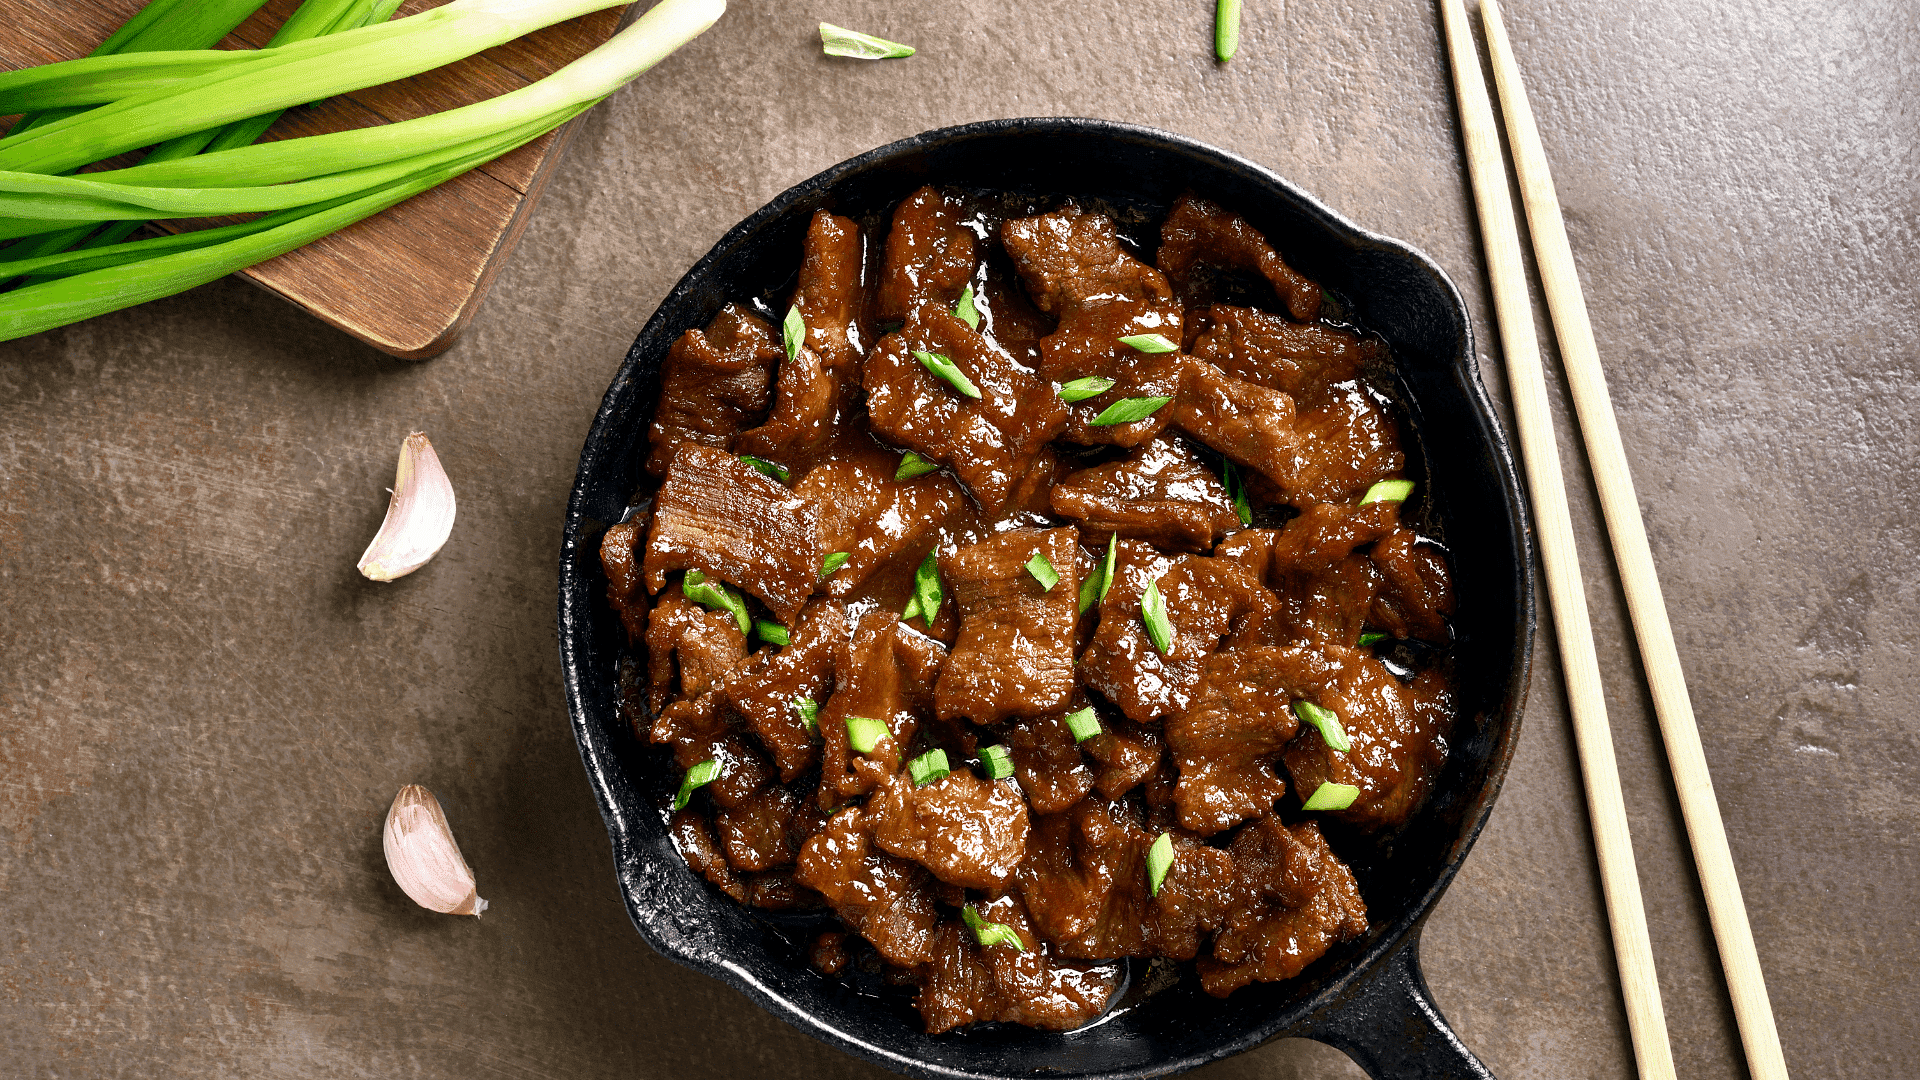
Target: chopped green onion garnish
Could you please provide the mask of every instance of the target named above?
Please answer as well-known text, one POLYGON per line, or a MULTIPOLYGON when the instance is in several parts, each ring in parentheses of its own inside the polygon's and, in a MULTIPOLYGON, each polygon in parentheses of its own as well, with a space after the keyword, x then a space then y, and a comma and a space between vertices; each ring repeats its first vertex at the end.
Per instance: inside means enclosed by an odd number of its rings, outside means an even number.
POLYGON ((1341 810, 1350 807, 1358 797, 1359 790, 1358 786, 1329 782, 1321 784, 1303 804, 1303 809, 1312 811, 1321 810, 1341 810))
POLYGON ((698 570, 688 570, 684 575, 682 585, 683 593, 688 599, 714 610, 723 610, 733 615, 743 635, 750 634, 752 630, 752 621, 745 602, 739 593, 723 582, 708 579, 704 573, 698 570))
POLYGON ((693 791, 711 782, 721 774, 720 766, 716 759, 708 759, 693 766, 686 773, 673 801, 673 809, 677 811, 683 809, 689 802, 693 791))
POLYGON ((849 716, 846 720, 849 743, 856 752, 864 754, 871 753, 882 739, 890 737, 890 730, 883 721, 869 718, 849 716))
POLYGON ((774 620, 761 619, 754 621, 754 630, 757 637, 763 642, 774 645, 785 646, 790 645, 790 636, 786 627, 774 620))
POLYGON ((1097 602, 1102 582, 1102 575, 1100 569, 1097 565, 1095 570, 1083 581, 1079 592, 1078 603, 1078 612, 1082 614, 1097 602))
POLYGON ((820 706, 818 702, 810 698, 798 698, 791 703, 793 708, 798 712, 806 729, 810 733, 817 731, 818 724, 817 719, 820 706))
POLYGON ((1412 480, 1386 480, 1380 481, 1371 486, 1360 501, 1360 506, 1381 502, 1404 502, 1411 494, 1415 485, 1412 480))
POLYGON ((972 287, 969 283, 964 289, 954 308, 954 315, 968 324, 970 328, 979 329, 980 317, 975 305, 972 287))
POLYGON ((1051 563, 1043 553, 1036 552, 1025 564, 1026 568, 1042 586, 1044 591, 1049 591, 1058 583, 1058 575, 1051 563))
POLYGON ((1117 532, 1110 536, 1109 545, 1106 554, 1102 582, 1098 596, 1100 600, 1104 601, 1115 579, 1117 563, 1117 532))
POLYGON ((997 780, 1013 776, 1014 769, 1009 748, 1004 745, 985 746, 980 751, 981 761, 989 779, 997 780))
POLYGON ((829 576, 847 564, 850 558, 850 552, 833 552, 828 554, 823 558, 821 574, 822 577, 829 576))
POLYGON ((1102 728, 1094 709, 1087 707, 1072 713, 1066 717, 1067 724, 1076 742, 1082 742, 1100 733, 1102 728))
POLYGON ((787 481, 790 475, 790 470, 786 467, 775 462, 749 454, 742 453, 737 455, 740 460, 757 470, 783 483, 787 481))
POLYGON ((910 57, 916 52, 912 47, 824 22, 820 22, 819 30, 824 53, 829 56, 871 60, 910 57))
POLYGON ((1234 463, 1229 460, 1224 462, 1222 475, 1223 485, 1230 499, 1234 510, 1243 526, 1250 526, 1252 519, 1250 503, 1245 488, 1244 481, 1234 463))
POLYGON ((783 340, 787 359, 792 360, 796 358, 804 343, 807 329, 804 319, 796 305, 790 307, 784 318, 782 326, 783 340))
POLYGON ((941 466, 924 458, 913 451, 907 451, 903 456, 897 469, 894 479, 900 481, 911 479, 937 470, 941 466))
POLYGON ((933 749, 909 761, 908 769, 910 778, 915 787, 920 787, 951 775, 946 753, 941 749, 933 749))
POLYGON ((1216 12, 1215 50, 1218 61, 1225 62, 1231 59, 1238 47, 1242 0, 1218 0, 1216 12))
POLYGON ((912 354, 928 371, 945 381, 961 394, 973 399, 979 399, 981 395, 980 391, 955 363, 943 354, 916 350, 912 354))
POLYGON ((1058 393, 1059 398, 1069 403, 1073 403, 1097 396, 1112 388, 1116 384, 1114 379, 1096 376, 1089 376, 1063 383, 1058 393))
POLYGON ((995 945, 1010 945, 1023 952, 1027 949, 1023 941, 1014 929, 1005 924, 986 921, 978 912, 973 904, 968 904, 963 907, 963 918, 982 947, 989 947, 995 945))
POLYGON ((914 595, 900 617, 906 620, 916 617, 924 618, 930 630, 938 614, 943 598, 939 577, 936 549, 931 550, 916 570, 915 577, 914 595))
POLYGON ((1141 598, 1141 614, 1149 637, 1156 648, 1163 655, 1170 654, 1173 632, 1167 613, 1164 599, 1157 587, 1157 582, 1149 582, 1141 598))
POLYGON ((1174 855, 1170 832, 1162 832, 1151 845, 1147 857, 1147 867, 1151 894, 1157 896, 1172 865, 1174 855))
POLYGON ((1351 750, 1351 743, 1337 713, 1311 702, 1301 700, 1293 703, 1293 711, 1300 721, 1316 728, 1327 745, 1333 750, 1344 753, 1351 750))
POLYGON ((1090 426, 1110 426, 1139 421, 1150 416, 1173 399, 1169 396, 1148 397, 1123 399, 1109 406, 1090 422, 1090 426))
POLYGON ((1121 337, 1117 340, 1142 353, 1157 354, 1172 353, 1178 351, 1178 345, 1163 335, 1157 334, 1141 334, 1121 337))
POLYGON ((1370 631, 1360 634, 1357 644, 1362 647, 1370 646, 1384 640, 1389 640, 1389 635, 1383 632, 1375 631, 1370 631))

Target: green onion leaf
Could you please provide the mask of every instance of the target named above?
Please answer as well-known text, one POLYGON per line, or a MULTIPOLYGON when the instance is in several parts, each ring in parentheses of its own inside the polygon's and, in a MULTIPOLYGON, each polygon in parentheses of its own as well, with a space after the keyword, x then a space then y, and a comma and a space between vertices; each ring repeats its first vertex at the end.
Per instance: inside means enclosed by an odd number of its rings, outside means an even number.
POLYGON ((1057 395, 1066 402, 1073 403, 1097 396, 1112 388, 1116 384, 1114 379, 1096 376, 1089 376, 1067 382, 1061 385, 1057 395))
POLYGON ((973 904, 968 904, 963 907, 963 918, 966 924, 974 933, 979 944, 983 947, 998 945, 1009 945, 1023 952, 1027 949, 1023 941, 1015 930, 1006 924, 986 921, 978 912, 973 904))
POLYGON ((797 698, 791 704, 801 717, 804 726, 809 733, 817 732, 818 724, 817 718, 820 706, 818 702, 810 698, 797 698))
POLYGON ((1117 558, 1117 532, 1110 536, 1109 544, 1105 558, 1104 571, 1098 598, 1103 601, 1106 597, 1116 576, 1117 558))
POLYGON ((824 22, 820 22, 819 31, 824 53, 829 56, 871 60, 910 57, 916 52, 912 47, 824 22))
POLYGON ((964 289, 954 308, 955 316, 967 323, 969 327, 977 330, 980 322, 980 317, 975 304, 972 287, 969 283, 964 289))
POLYGON ((678 812, 687 805, 694 791, 719 777, 721 770, 717 759, 709 759, 696 764, 687 771, 673 801, 673 809, 678 812))
POLYGON ((787 358, 790 362, 796 358, 805 341, 807 326, 796 304, 789 308, 783 320, 782 326, 783 342, 787 358))
POLYGON ((1090 426, 1110 426, 1139 421, 1150 416, 1173 399, 1169 396, 1153 396, 1155 397, 1127 398, 1116 402, 1109 406, 1090 422, 1090 426))
POLYGON ((1166 611, 1165 601, 1155 582, 1149 582, 1141 598, 1141 613, 1149 637, 1156 648, 1163 655, 1168 655, 1171 649, 1173 630, 1166 611))
POLYGON ((927 370, 948 383, 959 392, 968 398, 977 399, 981 398, 981 393, 973 383, 958 367, 955 363, 943 354, 916 350, 912 354, 927 370))
POLYGON ((745 602, 739 592, 723 582, 708 579, 704 573, 698 570, 687 570, 682 581, 683 594, 689 599, 710 609, 726 611, 733 615, 743 635, 750 634, 752 630, 752 621, 745 602))
POLYGON ((775 462, 749 454, 742 453, 735 456, 758 471, 783 483, 787 482, 791 471, 786 467, 775 462))
POLYGON ((916 570, 915 577, 914 594, 902 616, 903 621, 917 616, 923 618, 930 630, 938 614, 943 598, 939 577, 936 549, 930 551, 916 570))
POLYGON ((1174 855, 1170 832, 1162 832, 1150 846, 1147 858, 1147 867, 1151 894, 1157 896, 1172 865, 1174 855))
POLYGON ((1358 786, 1329 782, 1321 784, 1303 804, 1303 809, 1311 811, 1324 810, 1341 810, 1350 807, 1358 797, 1359 790, 1358 786))
POLYGON ((1093 572, 1083 581, 1079 591, 1077 612, 1083 614, 1097 602, 1102 582, 1102 575, 1100 569, 1097 565, 1093 572))
POLYGON ((1351 750, 1351 743, 1337 713, 1311 702, 1301 700, 1293 703, 1293 711, 1300 721, 1316 728, 1327 745, 1333 750, 1344 753, 1351 750))
POLYGON ((1013 775, 1014 768, 1009 747, 1003 745, 993 745, 982 748, 979 753, 982 764, 989 779, 994 780, 1004 779, 1013 775))
POLYGON ((1164 354, 1178 351, 1178 345, 1163 335, 1157 334, 1139 334, 1119 337, 1120 342, 1140 352, 1152 354, 1164 354))
POLYGON ((1361 634, 1357 643, 1359 647, 1367 647, 1387 639, 1391 636, 1386 633, 1377 631, 1369 631, 1361 634))
POLYGON ((936 463, 929 461, 910 449, 903 456, 896 470, 895 481, 902 481, 914 478, 937 470, 940 466, 936 463))
POLYGON ((943 749, 933 749, 911 760, 908 767, 910 780, 916 788, 921 787, 951 775, 947 757, 943 749))
POLYGON ((1404 502, 1410 495, 1416 485, 1410 480, 1382 480, 1371 486, 1360 501, 1360 506, 1381 502, 1404 502))
POLYGON ((882 739, 889 738, 891 733, 886 723, 880 720, 862 717, 848 716, 846 722, 849 743, 854 751, 864 754, 871 753, 882 739))
POLYGON ((757 637, 763 642, 774 645, 783 646, 790 645, 790 634, 786 627, 774 620, 754 620, 754 630, 757 637))
POLYGON ((1234 463, 1228 460, 1223 463, 1222 481, 1235 512, 1243 526, 1250 526, 1252 521, 1251 507, 1245 488, 1244 481, 1234 463))
POLYGON ((1229 61, 1236 51, 1239 43, 1240 22, 1242 6, 1241 0, 1218 0, 1216 12, 1215 49, 1217 59, 1222 62, 1229 61))
POLYGON ((1100 733, 1102 728, 1094 709, 1090 706, 1069 714, 1065 719, 1076 742, 1082 742, 1100 733))
POLYGON ((821 577, 829 576, 847 564, 850 558, 850 552, 831 552, 824 557, 822 563, 821 577))
POLYGON ((1026 568, 1041 585, 1044 591, 1050 591, 1058 583, 1058 575, 1051 563, 1043 553, 1036 552, 1025 564, 1026 568))

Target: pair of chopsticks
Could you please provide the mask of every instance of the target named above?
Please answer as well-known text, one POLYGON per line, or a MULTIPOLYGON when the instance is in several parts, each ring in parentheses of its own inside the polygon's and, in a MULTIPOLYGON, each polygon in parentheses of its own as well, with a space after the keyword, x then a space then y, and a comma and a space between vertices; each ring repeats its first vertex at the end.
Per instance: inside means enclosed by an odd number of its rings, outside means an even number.
MULTIPOLYGON (((1542 283, 1620 574, 1751 1075, 1758 1080, 1787 1080, 1768 996, 1659 585, 1549 168, 1495 0, 1481 0, 1482 20, 1542 283)), ((1500 137, 1462 0, 1440 0, 1466 151, 1538 534, 1635 1057, 1642 1080, 1675 1076, 1575 547, 1500 137)))

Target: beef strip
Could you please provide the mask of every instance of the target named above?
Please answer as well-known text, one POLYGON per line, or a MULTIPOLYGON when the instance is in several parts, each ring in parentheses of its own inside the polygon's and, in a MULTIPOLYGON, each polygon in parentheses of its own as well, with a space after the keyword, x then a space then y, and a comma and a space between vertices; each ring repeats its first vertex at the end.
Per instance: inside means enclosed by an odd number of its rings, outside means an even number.
POLYGON ((1345 502, 1359 498, 1374 482, 1396 476, 1405 464, 1397 423, 1374 397, 1356 384, 1346 384, 1323 406, 1296 414, 1293 425, 1295 440, 1290 465, 1264 471, 1281 486, 1289 501, 1302 506, 1312 502, 1345 502))
POLYGON ((1042 815, 1062 812, 1082 799, 1093 786, 1093 775, 1084 762, 1081 751, 1065 719, 1064 711, 1053 715, 1018 721, 1008 728, 1007 741, 1017 780, 1024 792, 1033 813, 1042 815))
POLYGON ((981 919, 1007 926, 1020 938, 1024 949, 1002 944, 981 947, 974 932, 960 921, 946 921, 936 933, 930 962, 918 974, 920 989, 915 1002, 930 1033, 941 1033, 979 1022, 1012 1022, 1047 1030, 1066 1031, 1083 1025, 1104 1012, 1120 980, 1118 965, 1093 965, 1058 959, 1038 939, 1017 894, 1005 894, 977 906, 981 919))
POLYGON ((1331 814, 1365 829, 1380 829, 1403 823, 1429 794, 1445 763, 1452 720, 1452 704, 1439 671, 1429 670, 1411 684, 1401 682, 1381 661, 1365 651, 1330 648, 1323 653, 1334 664, 1320 687, 1296 687, 1301 694, 1338 715, 1352 746, 1346 753, 1331 749, 1316 730, 1306 729, 1287 745, 1282 757, 1302 799, 1310 797, 1322 783, 1333 782, 1357 786, 1360 794, 1349 808, 1331 814))
POLYGON ((980 329, 1023 364, 1037 370, 1042 362, 1040 342, 1054 332, 1057 321, 1037 310, 1009 272, 1003 272, 994 264, 975 296, 975 306, 982 319, 980 329))
POLYGON ((1318 688, 1336 667, 1316 650, 1255 646, 1222 650, 1209 657, 1192 707, 1166 722, 1166 739, 1180 776, 1173 798, 1183 827, 1201 835, 1213 835, 1244 820, 1265 815, 1286 791, 1286 783, 1274 772, 1282 751, 1300 728, 1290 706, 1305 688, 1318 688))
POLYGON ((1197 965, 1204 989, 1221 998, 1254 981, 1271 982, 1294 977, 1336 943, 1361 936, 1368 929, 1366 908, 1350 869, 1332 852, 1312 820, 1288 827, 1270 814, 1238 832, 1228 850, 1233 864, 1231 899, 1224 925, 1215 937, 1211 956, 1202 957, 1197 965))
POLYGON ((1281 530, 1249 529, 1233 534, 1215 547, 1215 556, 1234 559, 1270 582, 1277 581, 1277 575, 1298 570, 1317 570, 1331 567, 1352 555, 1357 548, 1383 537, 1397 527, 1400 503, 1374 503, 1363 506, 1315 503, 1287 522, 1281 530))
POLYGON ((821 354, 805 346, 793 358, 782 361, 778 373, 775 405, 766 423, 740 434, 731 448, 737 452, 748 453, 788 466, 813 459, 834 439, 841 416, 842 389, 839 374, 826 366, 821 354))
POLYGON ((960 633, 942 669, 935 690, 936 713, 943 718, 966 717, 976 724, 992 725, 1014 716, 1036 716, 1064 709, 1074 691, 1074 655, 1079 583, 1076 571, 1077 535, 1073 528, 1051 529, 1016 529, 951 552, 940 559, 941 574, 962 620, 960 633), (1027 565, 1037 555, 1045 558, 1058 576, 1051 588, 1044 587, 1027 565))
POLYGON ((851 630, 842 607, 833 601, 821 601, 809 606, 796 626, 790 629, 788 646, 761 649, 750 661, 731 673, 720 690, 726 705, 741 717, 772 755, 781 772, 782 783, 789 782, 814 765, 818 757, 819 737, 808 730, 795 704, 803 699, 824 704, 835 681, 835 663, 847 650, 851 630))
POLYGON ((820 563, 815 504, 790 492, 787 488, 726 452, 691 444, 677 454, 657 495, 644 566, 650 591, 663 589, 667 572, 692 568, 737 586, 762 600, 784 624, 790 624, 817 584, 820 563))
POLYGON ((744 903, 748 901, 748 883, 744 875, 737 872, 727 860, 705 817, 691 808, 686 808, 674 813, 669 822, 669 834, 676 848, 689 865, 733 900, 744 903))
POLYGON ((1398 637, 1412 637, 1441 645, 1450 640, 1446 619, 1454 613, 1455 605, 1450 573, 1444 555, 1434 545, 1422 543, 1412 530, 1395 529, 1375 544, 1369 555, 1384 581, 1372 600, 1369 616, 1374 624, 1398 637))
POLYGON ((876 452, 846 459, 823 461, 811 468, 793 489, 797 496, 813 500, 818 508, 818 533, 822 553, 843 552, 849 556, 841 568, 825 578, 822 588, 830 597, 852 596, 869 577, 903 552, 924 550, 927 538, 964 507, 966 496, 945 473, 931 473, 903 481, 893 480, 898 464, 897 455, 876 452))
POLYGON ((599 550, 602 566, 608 580, 607 595, 609 603, 621 620, 631 642, 638 643, 645 639, 648 617, 647 596, 644 590, 636 549, 643 537, 650 513, 642 510, 628 521, 608 527, 603 535, 599 550))
POLYGON ((862 808, 852 807, 836 813, 800 848, 796 881, 818 892, 843 920, 872 944, 887 961, 910 968, 931 960, 933 935, 939 917, 928 871, 916 863, 878 850, 872 842, 872 823, 862 808))
POLYGON ((1093 784, 1106 799, 1117 799, 1147 780, 1160 764, 1163 757, 1162 739, 1159 732, 1133 723, 1123 717, 1103 717, 1101 732, 1091 737, 1083 744, 1086 754, 1099 765, 1093 784))
POLYGON ((1308 643, 1320 647, 1356 647, 1384 579, 1367 555, 1354 554, 1326 567, 1299 568, 1277 571, 1269 581, 1279 601, 1279 608, 1261 629, 1261 639, 1274 644, 1308 643))
POLYGON ((792 864, 799 847, 824 821, 824 815, 787 789, 776 785, 763 788, 736 806, 719 810, 715 816, 715 824, 729 864, 742 871, 766 871, 792 864))
POLYGON ((1066 422, 1066 408, 1049 386, 1020 368, 1009 354, 940 306, 925 303, 912 311, 902 332, 884 337, 866 362, 864 379, 870 420, 874 431, 950 468, 989 512, 999 512, 1008 502, 1018 481, 1066 422), (925 368, 912 354, 917 351, 941 354, 954 363, 983 395, 972 400, 925 368))
POLYGON ((1385 354, 1378 342, 1335 327, 1320 325, 1304 325, 1252 308, 1215 304, 1188 331, 1195 336, 1190 349, 1193 356, 1212 363, 1230 376, 1289 394, 1302 408, 1315 408, 1329 401, 1335 385, 1358 380, 1363 365, 1385 354))
POLYGON ((676 694, 695 698, 747 658, 746 640, 732 614, 706 608, 685 599, 678 583, 669 586, 651 612, 644 637, 648 653, 650 713, 657 715, 676 694))
POLYGON ((829 809, 878 787, 901 769, 903 752, 910 747, 921 717, 931 711, 933 682, 946 652, 939 643, 909 628, 890 612, 870 609, 859 616, 844 661, 836 662, 836 688, 817 716, 822 745, 821 807, 829 809), (882 740, 870 755, 852 752, 846 729, 847 717, 862 717, 886 722, 892 737, 882 740))
POLYGON ((1267 279, 1294 319, 1309 323, 1318 317, 1322 297, 1318 285, 1288 265, 1270 243, 1241 216, 1188 192, 1176 202, 1162 226, 1161 242, 1156 261, 1189 305, 1206 302, 1211 296, 1194 270, 1201 264, 1256 273, 1267 279))
POLYGON ((901 320, 923 303, 936 303, 950 310, 974 275, 977 263, 978 236, 964 223, 965 207, 960 199, 929 186, 915 191, 896 208, 887 238, 879 287, 875 299, 875 317, 884 322, 901 320))
POLYGON ((661 390, 649 434, 651 449, 646 468, 656 476, 665 474, 679 449, 686 444, 728 449, 740 431, 760 423, 768 413, 773 370, 784 353, 778 337, 767 323, 738 305, 727 304, 705 330, 687 330, 670 348, 661 369, 661 390))
POLYGON ((889 853, 918 862, 947 884, 990 891, 1004 890, 1025 853, 1029 829, 1027 806, 1018 788, 1008 780, 988 781, 963 768, 923 786, 916 786, 906 774, 895 774, 866 805, 876 844, 889 853))
POLYGON ((862 321, 866 297, 863 279, 864 242, 857 224, 821 208, 812 217, 804 244, 802 260, 792 305, 799 310, 807 329, 805 345, 819 355, 827 370, 856 370, 869 337, 862 321))
POLYGON ((736 807, 774 779, 775 771, 741 728, 728 720, 719 709, 719 695, 711 691, 694 698, 678 698, 657 715, 648 735, 653 743, 671 745, 677 767, 682 773, 703 761, 714 760, 720 768, 718 777, 700 789, 719 807, 736 807))
POLYGON ((1297 434, 1294 404, 1289 395, 1231 377, 1212 365, 1191 359, 1185 363, 1179 393, 1165 409, 1170 423, 1234 462, 1267 477, 1289 501, 1300 484, 1301 437, 1297 434))
POLYGON ((1056 514, 1078 520, 1092 535, 1117 532, 1121 537, 1149 542, 1159 548, 1201 552, 1209 550, 1220 535, 1238 528, 1240 523, 1221 481, 1180 439, 1162 438, 1152 441, 1124 459, 1071 473, 1052 487, 1052 508, 1056 514))
POLYGON ((1172 290, 1161 272, 1135 258, 1120 245, 1111 217, 1068 205, 1052 211, 1003 223, 999 235, 1038 310, 1059 317, 1094 302, 1116 299, 1172 299, 1172 290))

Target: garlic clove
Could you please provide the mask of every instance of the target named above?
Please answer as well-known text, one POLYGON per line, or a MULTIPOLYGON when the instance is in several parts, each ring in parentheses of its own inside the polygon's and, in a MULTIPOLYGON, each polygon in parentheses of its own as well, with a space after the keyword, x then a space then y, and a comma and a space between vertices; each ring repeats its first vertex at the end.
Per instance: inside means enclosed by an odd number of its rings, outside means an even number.
POLYGON ((424 433, 414 431, 403 441, 390 502, 383 524, 357 564, 361 574, 374 581, 391 581, 414 571, 433 557, 449 538, 456 511, 455 494, 436 454, 424 433))
POLYGON ((390 872, 405 893, 424 908, 443 913, 478 916, 489 904, 478 896, 474 875, 458 849, 443 811, 435 796, 422 786, 410 784, 400 789, 389 811, 383 832, 383 847, 390 872))

